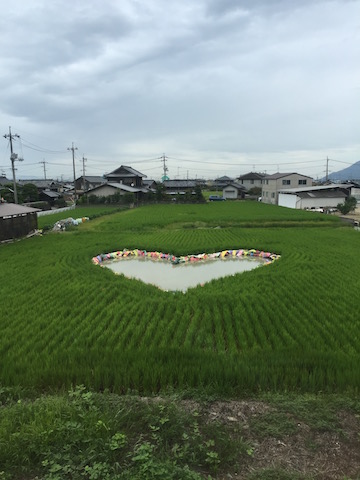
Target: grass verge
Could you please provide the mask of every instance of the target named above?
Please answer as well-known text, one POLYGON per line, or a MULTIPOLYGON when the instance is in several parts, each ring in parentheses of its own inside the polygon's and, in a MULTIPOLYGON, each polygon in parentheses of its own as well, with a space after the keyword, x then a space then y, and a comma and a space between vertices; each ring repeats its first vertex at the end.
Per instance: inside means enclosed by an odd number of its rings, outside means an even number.
POLYGON ((84 386, 78 386, 66 393, 33 398, 17 389, 0 388, 0 479, 14 479, 35 478, 44 480, 65 479, 162 479, 199 480, 203 479, 294 480, 357 479, 360 472, 359 424, 360 402, 357 397, 342 395, 264 395, 252 399, 228 400, 202 398, 197 400, 177 395, 158 397, 120 396, 108 393, 97 393, 86 390, 84 386), (327 420, 317 423, 315 412, 322 412, 321 418, 327 420))

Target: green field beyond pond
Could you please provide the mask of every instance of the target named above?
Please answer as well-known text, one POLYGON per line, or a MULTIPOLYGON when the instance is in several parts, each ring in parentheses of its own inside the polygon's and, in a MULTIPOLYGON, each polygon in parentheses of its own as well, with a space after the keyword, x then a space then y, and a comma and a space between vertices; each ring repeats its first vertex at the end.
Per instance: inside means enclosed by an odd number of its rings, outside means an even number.
MULTIPOLYGON (((96 391, 108 390, 118 393, 133 391, 143 394, 179 390, 195 390, 232 396, 264 391, 342 392, 358 390, 360 383, 360 320, 358 299, 360 288, 360 234, 331 216, 248 202, 221 202, 201 205, 154 205, 100 216, 67 232, 52 233, 0 246, 1 279, 0 328, 0 383, 5 387, 21 386, 38 392, 64 390, 80 384, 96 391), (183 293, 168 293, 135 280, 130 280, 92 264, 92 256, 125 248, 160 251, 181 255, 241 248, 262 250, 281 254, 281 259, 266 267, 213 281, 183 293)), ((78 209, 71 216, 91 216, 100 210, 78 209)), ((49 216, 38 219, 40 227, 52 223, 49 216)))

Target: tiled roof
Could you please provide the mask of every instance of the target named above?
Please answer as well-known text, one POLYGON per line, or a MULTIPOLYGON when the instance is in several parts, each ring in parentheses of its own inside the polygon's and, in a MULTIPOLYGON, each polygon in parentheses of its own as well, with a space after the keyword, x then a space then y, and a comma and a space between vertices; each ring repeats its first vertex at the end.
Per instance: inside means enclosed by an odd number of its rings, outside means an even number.
POLYGON ((17 183, 21 184, 19 185, 31 184, 35 185, 38 188, 42 188, 47 189, 45 188, 50 188, 51 185, 61 185, 60 183, 50 179, 49 180, 39 179, 31 179, 27 180, 19 180, 17 183))
POLYGON ((116 169, 108 174, 105 175, 105 177, 124 177, 124 178, 136 176, 136 177, 140 177, 142 178, 147 176, 129 166, 126 166, 122 165, 116 169))
POLYGON ((163 183, 166 188, 195 188, 197 184, 194 180, 188 180, 184 179, 186 180, 165 180, 163 183))
POLYGON ((305 175, 299 174, 295 172, 285 173, 279 173, 279 172, 271 175, 267 175, 263 178, 271 180, 272 179, 276 180, 287 176, 295 175, 299 175, 303 177, 310 178, 312 178, 305 175))
POLYGON ((7 179, 5 176, 0 176, 0 185, 5 185, 13 182, 12 181, 12 180, 7 179))
POLYGON ((352 184, 336 184, 332 183, 332 184, 316 186, 307 187, 287 188, 279 190, 279 192, 284 193, 294 193, 305 192, 326 191, 344 189, 349 189, 354 185, 352 184))
POLYGON ((100 176, 90 176, 86 175, 78 178, 77 180, 84 179, 89 182, 92 183, 105 183, 106 181, 106 179, 104 177, 100 176))
POLYGON ((237 178, 240 180, 260 180, 266 176, 267 175, 255 172, 249 172, 249 173, 242 175, 237 178))
POLYGON ((340 198, 338 197, 344 198, 347 196, 345 192, 341 190, 334 190, 336 191, 330 190, 331 191, 321 190, 323 191, 303 192, 297 192, 299 193, 295 194, 301 198, 340 198))
POLYGON ((229 181, 233 181, 233 179, 227 176, 223 176, 214 180, 216 181, 214 182, 219 182, 221 183, 229 181))
POLYGON ((110 187, 114 189, 115 190, 122 190, 131 193, 136 193, 140 192, 147 193, 149 190, 145 188, 132 187, 121 183, 109 182, 110 183, 105 183, 96 187, 93 188, 87 191, 87 194, 91 194, 91 192, 98 190, 105 187, 110 187))

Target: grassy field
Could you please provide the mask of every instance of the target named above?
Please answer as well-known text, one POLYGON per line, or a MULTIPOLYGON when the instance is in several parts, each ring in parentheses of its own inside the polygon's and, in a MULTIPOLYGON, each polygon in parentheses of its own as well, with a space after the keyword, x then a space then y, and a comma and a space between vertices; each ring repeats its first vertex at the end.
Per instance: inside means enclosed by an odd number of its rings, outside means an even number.
POLYGON ((119 207, 103 206, 87 206, 83 207, 76 207, 76 210, 71 210, 59 213, 55 210, 51 213, 47 215, 41 216, 38 219, 38 228, 42 229, 45 227, 52 227, 57 221, 71 217, 76 218, 87 217, 91 219, 95 218, 99 216, 104 216, 111 213, 121 210, 119 207))
POLYGON ((102 211, 77 211, 70 216, 92 216, 93 220, 65 232, 48 234, 0 246, 1 271, 0 346, 0 479, 167 479, 240 478, 252 480, 355 479, 360 475, 359 441, 360 327, 357 299, 360 286, 359 233, 332 216, 286 209, 254 202, 223 202, 200 205, 157 205, 97 216, 102 211), (268 266, 188 290, 186 294, 165 292, 91 264, 95 255, 125 248, 155 250, 179 255, 242 248, 254 248, 281 254, 281 259, 268 266))
POLYGON ((0 350, 1 354, 0 377, 2 384, 27 386, 37 389, 60 389, 79 383, 100 391, 106 388, 122 393, 130 390, 149 393, 175 388, 188 389, 198 388, 230 395, 252 392, 262 389, 316 391, 341 391, 358 388, 360 382, 359 321, 354 300, 358 296, 360 276, 358 248, 360 236, 352 228, 342 227, 338 218, 324 215, 297 211, 255 203, 224 204, 150 206, 100 217, 63 234, 51 234, 1 246, 0 256, 4 281, 2 286, 0 350), (181 254, 208 252, 237 248, 255 248, 280 254, 282 259, 265 268, 210 282, 185 293, 168 293, 92 265, 92 256, 123 248, 137 248, 181 254))

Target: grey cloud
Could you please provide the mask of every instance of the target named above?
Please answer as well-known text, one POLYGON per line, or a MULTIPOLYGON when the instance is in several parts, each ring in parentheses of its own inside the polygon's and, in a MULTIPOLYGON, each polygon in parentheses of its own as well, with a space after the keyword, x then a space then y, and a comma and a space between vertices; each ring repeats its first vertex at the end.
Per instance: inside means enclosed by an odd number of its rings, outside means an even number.
POLYGON ((324 2, 327 0, 300 0, 280 0, 226 0, 222 1, 216 0, 208 0, 207 5, 207 10, 210 15, 216 15, 220 16, 227 15, 230 13, 243 12, 247 12, 250 14, 269 15, 271 16, 290 11, 305 8, 309 5, 319 4, 324 2))
POLYGON ((0 84, 3 94, 0 110, 0 119, 15 127, 23 122, 50 132, 56 145, 76 140, 88 157, 94 151, 106 158, 147 153, 146 157, 160 154, 167 148, 192 151, 194 155, 238 154, 271 156, 273 151, 312 150, 355 144, 357 137, 358 114, 354 106, 359 99, 360 90, 355 88, 358 76, 359 32, 355 19, 360 10, 358 2, 328 0, 318 1, 198 1, 169 2, 164 0, 105 2, 77 0, 73 6, 61 0, 46 3, 39 0, 33 10, 30 5, 22 18, 13 10, 10 23, 0 19, 0 40, 5 45, 0 57, 0 84), (99 149, 99 138, 106 148, 99 149))

